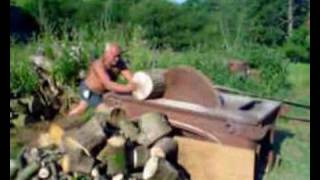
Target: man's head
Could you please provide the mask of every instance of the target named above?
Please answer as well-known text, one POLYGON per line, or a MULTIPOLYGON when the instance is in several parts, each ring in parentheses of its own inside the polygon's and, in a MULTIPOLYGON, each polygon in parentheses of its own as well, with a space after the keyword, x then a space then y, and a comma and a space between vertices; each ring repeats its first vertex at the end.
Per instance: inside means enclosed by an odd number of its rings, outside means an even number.
POLYGON ((119 59, 119 58, 121 51, 120 47, 115 43, 107 43, 105 47, 104 54, 103 53, 104 64, 107 65, 115 65, 119 59))

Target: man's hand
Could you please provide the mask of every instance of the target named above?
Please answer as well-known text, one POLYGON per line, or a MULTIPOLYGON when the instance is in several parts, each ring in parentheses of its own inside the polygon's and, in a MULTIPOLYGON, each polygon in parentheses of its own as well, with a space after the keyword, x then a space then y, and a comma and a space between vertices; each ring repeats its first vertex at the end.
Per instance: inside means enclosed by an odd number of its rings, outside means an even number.
POLYGON ((134 92, 137 88, 137 84, 132 82, 128 83, 127 86, 128 90, 132 92, 133 90, 134 92))

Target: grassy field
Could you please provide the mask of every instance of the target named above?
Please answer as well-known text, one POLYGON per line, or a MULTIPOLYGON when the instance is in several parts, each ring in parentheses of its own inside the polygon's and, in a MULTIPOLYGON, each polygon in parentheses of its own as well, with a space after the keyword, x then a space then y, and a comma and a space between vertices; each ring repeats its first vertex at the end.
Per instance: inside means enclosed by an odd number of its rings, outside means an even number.
MULTIPOLYGON (((278 133, 276 137, 276 146, 280 153, 281 157, 281 162, 279 166, 275 167, 275 169, 267 174, 266 174, 264 179, 269 180, 303 180, 310 179, 310 124, 308 123, 293 122, 293 121, 282 119, 278 119, 277 123, 277 127, 278 133)), ((298 101, 306 104, 310 104, 310 78, 309 74, 310 70, 310 66, 307 64, 289 64, 289 75, 288 79, 292 84, 292 88, 288 95, 289 99, 298 101)), ((309 116, 311 111, 307 111, 296 108, 292 108, 289 113, 290 115, 303 116, 309 116)))

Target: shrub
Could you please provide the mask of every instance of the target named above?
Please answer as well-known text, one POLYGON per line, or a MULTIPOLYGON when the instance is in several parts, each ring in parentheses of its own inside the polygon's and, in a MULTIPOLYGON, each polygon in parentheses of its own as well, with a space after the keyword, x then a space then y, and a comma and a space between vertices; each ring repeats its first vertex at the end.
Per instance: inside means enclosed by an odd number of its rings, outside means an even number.
POLYGON ((26 52, 22 51, 22 47, 18 46, 16 47, 10 47, 10 92, 16 94, 26 94, 30 93, 37 88, 38 84, 38 79, 37 75, 33 70, 31 65, 27 58, 28 58, 28 56, 26 52))
POLYGON ((302 25, 301 27, 293 31, 292 36, 287 40, 282 49, 286 55, 289 59, 295 62, 309 62, 309 56, 310 42, 310 38, 309 33, 307 27, 304 26, 306 25, 302 25))

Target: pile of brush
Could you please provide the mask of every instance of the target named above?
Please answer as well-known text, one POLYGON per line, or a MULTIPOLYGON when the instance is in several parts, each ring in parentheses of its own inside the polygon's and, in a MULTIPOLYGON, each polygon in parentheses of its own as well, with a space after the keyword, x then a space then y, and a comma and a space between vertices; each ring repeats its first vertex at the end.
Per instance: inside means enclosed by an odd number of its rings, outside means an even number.
POLYGON ((87 179, 143 179, 166 180, 187 179, 185 172, 177 163, 177 152, 178 144, 172 136, 173 130, 168 122, 167 117, 163 114, 154 112, 146 113, 135 119, 127 119, 123 110, 115 108, 102 112, 98 112, 93 115, 88 122, 80 124, 78 123, 65 123, 69 126, 64 125, 52 124, 47 133, 41 134, 38 140, 38 147, 28 148, 24 149, 17 160, 10 160, 10 173, 11 179, 69 179, 72 177, 87 177, 87 179))

